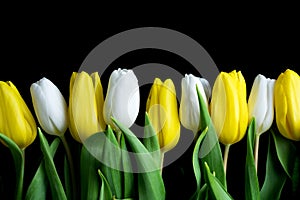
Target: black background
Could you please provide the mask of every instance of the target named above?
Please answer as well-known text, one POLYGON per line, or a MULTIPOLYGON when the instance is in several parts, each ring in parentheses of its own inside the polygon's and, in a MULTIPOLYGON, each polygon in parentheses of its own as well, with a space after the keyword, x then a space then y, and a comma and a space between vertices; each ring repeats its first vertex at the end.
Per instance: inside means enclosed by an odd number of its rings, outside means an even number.
MULTIPOLYGON (((78 70, 83 60, 92 49, 108 37, 123 31, 133 28, 151 26, 169 28, 180 32, 194 39, 205 48, 221 71, 229 72, 234 69, 242 71, 247 83, 247 95, 249 95, 252 83, 256 75, 260 73, 268 77, 276 79, 280 73, 284 72, 287 68, 292 69, 299 73, 299 47, 300 41, 297 27, 299 23, 293 11, 282 14, 278 9, 271 14, 252 10, 246 13, 242 11, 232 15, 225 13, 211 19, 216 14, 213 12, 204 16, 196 15, 187 19, 164 16, 160 18, 151 18, 155 13, 149 13, 150 17, 144 20, 140 20, 140 13, 125 21, 121 15, 112 20, 113 12, 104 16, 96 14, 95 16, 75 17, 67 15, 63 18, 51 9, 46 15, 41 11, 35 14, 25 12, 13 18, 10 14, 6 16, 9 20, 3 17, 1 32, 1 65, 0 80, 13 82, 19 90, 25 101, 33 113, 29 86, 43 77, 46 77, 56 84, 68 101, 70 73, 78 70)), ((195 183, 188 154, 184 156, 164 169, 163 175, 166 187, 168 199, 188 199, 194 190, 195 183)), ((192 73, 193 69, 186 61, 170 53, 152 50, 145 50, 130 53, 121 57, 112 64, 111 68, 130 68, 142 63, 155 62, 166 64, 175 68, 183 73, 192 73)), ((232 146, 230 151, 227 176, 229 193, 236 199, 244 199, 244 172, 246 143, 244 137, 242 141, 232 146)), ((14 166, 9 150, 0 144, 0 186, 1 198, 10 198, 14 188, 14 166)), ((26 149, 26 159, 25 186, 30 181, 38 165, 41 156, 38 137, 33 144, 26 149)), ((261 140, 259 175, 260 183, 262 185, 267 141, 267 135, 262 135, 261 140)), ((142 92, 141 106, 140 111, 144 112, 145 108, 143 104, 149 91, 145 88, 142 92)), ((107 84, 108 77, 101 77, 104 90, 107 84)), ((63 157, 57 154, 56 162, 61 162, 63 157)), ((139 116, 138 123, 142 123, 143 117, 139 116)), ((48 135, 49 142, 54 137, 48 135)), ((284 195, 288 195, 288 191, 284 191, 284 195)), ((67 132, 67 137, 72 141, 67 132)), ((181 16, 182 12, 175 16, 181 16)), ((64 13, 63 9, 59 14, 64 13)))

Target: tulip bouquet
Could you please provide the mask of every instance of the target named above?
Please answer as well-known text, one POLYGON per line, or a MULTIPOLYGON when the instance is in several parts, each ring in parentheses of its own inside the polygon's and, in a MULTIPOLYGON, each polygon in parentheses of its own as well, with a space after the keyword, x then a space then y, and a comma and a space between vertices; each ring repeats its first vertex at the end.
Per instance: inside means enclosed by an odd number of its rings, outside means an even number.
POLYGON ((259 73, 254 81, 248 99, 247 98, 245 79, 240 71, 220 72, 212 88, 206 79, 187 74, 181 81, 181 97, 179 106, 177 103, 175 85, 171 79, 162 80, 158 78, 154 80, 146 103, 145 114, 145 124, 141 138, 130 129, 137 118, 140 108, 140 92, 137 78, 132 70, 120 69, 113 71, 109 79, 106 95, 104 95, 99 73, 74 72, 70 79, 68 104, 57 86, 45 77, 30 86, 30 91, 34 110, 38 123, 13 83, 0 81, 0 140, 11 152, 15 166, 16 189, 14 199, 123 199, 168 199, 163 177, 164 155, 179 144, 181 125, 193 133, 192 152, 189 156, 195 179, 195 192, 185 199, 233 199, 231 192, 228 188, 226 173, 230 166, 229 151, 231 146, 239 142, 246 136, 245 175, 243 182, 245 187, 245 199, 280 199, 283 189, 287 188, 293 197, 297 195, 300 189, 299 179, 300 163, 299 143, 300 137, 300 106, 299 97, 300 77, 295 71, 287 70, 276 79, 267 78, 259 73), (29 185, 24 186, 25 162, 25 150, 38 136, 42 155, 39 166, 35 169, 29 185), (268 136, 268 149, 265 162, 258 162, 260 137, 268 136), (63 172, 59 171, 59 167, 54 158, 60 143, 64 148, 63 172), (259 183, 258 167, 265 167, 264 183, 259 183))

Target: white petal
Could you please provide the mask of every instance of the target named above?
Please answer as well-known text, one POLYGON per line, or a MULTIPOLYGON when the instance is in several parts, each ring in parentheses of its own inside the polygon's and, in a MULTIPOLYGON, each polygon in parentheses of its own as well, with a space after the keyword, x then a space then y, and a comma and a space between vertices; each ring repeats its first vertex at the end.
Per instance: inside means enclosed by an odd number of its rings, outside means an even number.
POLYGON ((181 88, 182 92, 181 95, 181 99, 179 111, 179 115, 182 125, 186 128, 193 131, 194 134, 196 134, 199 128, 200 118, 200 114, 199 103, 196 89, 196 85, 198 85, 198 89, 204 94, 204 99, 206 99, 205 96, 203 88, 199 78, 194 76, 190 74, 191 75, 185 75, 181 82, 181 88))
POLYGON ((273 79, 268 79, 267 88, 267 106, 267 112, 265 116, 265 118, 260 131, 258 134, 260 134, 266 132, 271 126, 273 122, 274 118, 274 90, 275 80, 273 79))
POLYGON ((265 116, 267 112, 267 80, 264 76, 259 74, 255 79, 251 89, 248 102, 249 116, 249 120, 251 120, 253 116, 254 117, 255 117, 256 126, 256 130, 259 130, 265 118, 265 116))
POLYGON ((35 84, 33 84, 33 93, 34 91, 34 85, 38 85, 39 90, 35 90, 40 93, 40 98, 35 100, 36 104, 40 113, 39 121, 47 133, 52 134, 59 135, 63 134, 66 130, 68 126, 67 109, 67 105, 65 100, 58 88, 49 80, 45 78, 43 78, 35 84))
POLYGON ((205 92, 207 100, 209 100, 211 96, 211 87, 209 83, 206 79, 202 78, 200 78, 200 80, 205 92))
POLYGON ((135 75, 132 70, 125 70, 127 69, 119 70, 114 71, 111 76, 109 82, 107 94, 104 104, 104 119, 106 123, 112 125, 111 116, 115 118, 119 121, 125 126, 129 127, 133 124, 136 119, 139 111, 140 99, 138 81, 135 75))

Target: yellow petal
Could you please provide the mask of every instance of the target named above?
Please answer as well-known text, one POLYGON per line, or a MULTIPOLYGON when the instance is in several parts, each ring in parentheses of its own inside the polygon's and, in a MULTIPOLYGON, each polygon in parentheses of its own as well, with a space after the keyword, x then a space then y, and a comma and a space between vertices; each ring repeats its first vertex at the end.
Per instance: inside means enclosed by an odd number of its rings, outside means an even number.
POLYGON ((97 106, 95 94, 94 84, 92 78, 85 72, 81 72, 76 75, 72 75, 70 83, 70 87, 72 90, 70 98, 70 110, 71 108, 70 114, 72 115, 69 119, 74 121, 69 124, 71 124, 70 129, 72 136, 79 142, 84 140, 93 134, 101 131, 100 125, 98 121, 97 106))
POLYGON ((278 128, 282 135, 288 138, 296 141, 300 141, 300 94, 298 90, 300 86, 300 78, 298 74, 293 71, 288 69, 283 73, 279 76, 275 84, 275 101, 276 117, 276 121, 278 128))
POLYGON ((281 73, 275 83, 274 90, 274 97, 275 107, 276 113, 275 111, 276 117, 276 122, 280 133, 284 136, 288 138, 290 138, 289 134, 290 132, 289 128, 287 124, 287 118, 286 118, 288 107, 287 101, 285 93, 285 90, 282 83, 283 81, 284 75, 285 74, 281 73))
POLYGON ((248 111, 247 100, 246 83, 244 78, 241 72, 239 70, 238 75, 238 93, 239 101, 238 99, 239 105, 239 126, 238 135, 236 139, 236 142, 240 141, 245 135, 248 124, 248 111))
MULTIPOLYGON (((178 113, 176 94, 175 86, 174 85, 171 79, 167 79, 164 83, 163 87, 161 87, 160 92, 159 101, 160 99, 160 104, 164 109, 166 118, 165 123, 164 123, 162 128, 162 132, 159 136, 159 139, 160 145, 163 149, 163 151, 168 151, 175 147, 179 140, 180 134, 180 123, 178 113)), ((161 113, 160 117, 162 120, 163 116, 161 113)))
POLYGON ((241 140, 245 135, 248 122, 248 112, 246 96, 246 84, 244 78, 241 73, 234 70, 229 73, 221 72, 218 76, 216 80, 213 88, 211 104, 211 115, 217 134, 218 132, 220 142, 226 145, 229 144, 233 144, 241 140))
POLYGON ((212 91, 212 96, 210 106, 211 118, 218 136, 222 133, 223 127, 225 121, 226 115, 226 107, 227 103, 226 92, 224 84, 222 80, 222 76, 226 75, 222 71, 217 77, 214 84, 212 91))
POLYGON ((24 149, 32 143, 36 137, 37 130, 35 121, 31 113, 26 104, 22 98, 16 87, 10 82, 7 83, 0 81, 0 100, 1 98, 0 105, 0 132, 4 134, 10 138, 22 149, 24 149))
POLYGON ((158 134, 159 134, 162 128, 160 121, 160 112, 161 108, 159 104, 159 95, 161 87, 163 83, 162 82, 159 78, 156 78, 152 86, 147 100, 146 107, 147 112, 152 125, 157 135, 158 134))
POLYGON ((99 75, 98 76, 98 72, 95 72, 91 74, 91 76, 93 80, 94 89, 95 93, 97 109, 97 112, 96 112, 99 124, 100 124, 101 131, 104 131, 106 127, 106 124, 103 117, 103 107, 104 101, 103 90, 99 75))

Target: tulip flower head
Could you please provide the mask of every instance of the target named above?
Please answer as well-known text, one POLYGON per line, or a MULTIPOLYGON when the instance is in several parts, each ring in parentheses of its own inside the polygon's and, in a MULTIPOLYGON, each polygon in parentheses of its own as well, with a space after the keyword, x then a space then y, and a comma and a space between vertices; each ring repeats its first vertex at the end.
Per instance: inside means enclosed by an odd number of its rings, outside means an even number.
POLYGON ((245 135, 248 123, 248 112, 246 96, 246 85, 245 80, 241 72, 236 72, 235 70, 229 73, 224 72, 220 72, 218 76, 215 81, 212 92, 211 105, 210 103, 212 121, 219 136, 219 141, 225 145, 233 144, 241 140, 245 135))
POLYGON ((12 82, 6 82, 0 81, 0 100, 1 98, 0 105, 0 132, 2 133, 14 141, 19 147, 19 148, 24 149, 28 146, 36 139, 37 129, 35 121, 31 113, 26 104, 22 98, 16 87, 14 86, 12 82))
POLYGON ((180 123, 178 114, 176 94, 175 87, 171 79, 167 79, 164 83, 158 78, 156 78, 153 84, 147 101, 146 108, 150 120, 157 135, 162 152, 166 152, 170 150, 175 147, 179 140, 180 134, 180 123))
POLYGON ((85 72, 81 72, 79 73, 73 72, 70 82, 69 112, 69 118, 70 122, 69 127, 71 134, 76 141, 81 142, 97 132, 101 132, 105 130, 106 125, 103 119, 103 92, 102 87, 99 76, 97 72, 95 72, 90 75, 85 72))
POLYGON ((137 78, 132 70, 123 69, 113 70, 109 80, 107 92, 104 103, 103 111, 103 115, 105 122, 115 129, 116 128, 112 121, 111 117, 115 118, 121 123, 127 127, 130 128, 135 121, 138 115, 140 102, 140 98, 139 87, 137 78))
POLYGON ((256 134, 259 135, 265 132, 271 127, 274 117, 274 87, 275 81, 276 80, 267 78, 261 74, 257 75, 252 86, 248 101, 249 118, 249 122, 255 116, 255 120, 256 134))
POLYGON ((300 90, 299 92, 300 84, 300 79, 299 75, 295 72, 291 70, 287 69, 285 72, 280 74, 275 84, 274 94, 275 96, 275 103, 276 123, 280 133, 285 137, 292 140, 296 141, 300 141, 300 90))
POLYGON ((65 132, 68 126, 68 118, 67 105, 65 100, 59 89, 49 80, 47 78, 43 78, 30 86, 30 90, 34 109, 41 127, 49 134, 53 135, 62 136, 65 132))
POLYGON ((187 75, 187 73, 183 79, 182 77, 181 86, 181 99, 179 112, 180 120, 183 126, 188 129, 193 131, 194 135, 195 134, 199 131, 200 117, 200 110, 197 92, 196 87, 197 86, 202 97, 208 108, 208 99, 211 92, 210 86, 207 80, 206 80, 202 78, 196 77, 191 74, 187 75))

